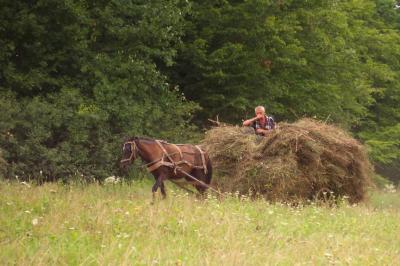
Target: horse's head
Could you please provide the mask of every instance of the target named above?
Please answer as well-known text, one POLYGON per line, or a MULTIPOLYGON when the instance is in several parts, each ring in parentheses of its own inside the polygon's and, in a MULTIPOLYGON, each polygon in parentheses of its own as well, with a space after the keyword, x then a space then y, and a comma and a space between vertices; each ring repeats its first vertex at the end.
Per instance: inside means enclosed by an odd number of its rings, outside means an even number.
POLYGON ((130 164, 138 157, 139 153, 139 151, 136 142, 136 138, 132 138, 124 142, 122 149, 122 154, 123 152, 122 158, 120 162, 121 167, 126 167, 130 164))

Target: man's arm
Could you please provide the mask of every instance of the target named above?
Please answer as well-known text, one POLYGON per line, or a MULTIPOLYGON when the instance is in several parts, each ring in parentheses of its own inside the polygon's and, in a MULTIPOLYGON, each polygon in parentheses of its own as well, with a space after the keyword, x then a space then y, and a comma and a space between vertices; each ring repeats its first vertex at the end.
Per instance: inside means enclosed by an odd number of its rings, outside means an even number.
POLYGON ((243 121, 243 126, 251 126, 252 123, 257 120, 261 118, 259 116, 255 116, 257 117, 254 117, 250 119, 243 121))

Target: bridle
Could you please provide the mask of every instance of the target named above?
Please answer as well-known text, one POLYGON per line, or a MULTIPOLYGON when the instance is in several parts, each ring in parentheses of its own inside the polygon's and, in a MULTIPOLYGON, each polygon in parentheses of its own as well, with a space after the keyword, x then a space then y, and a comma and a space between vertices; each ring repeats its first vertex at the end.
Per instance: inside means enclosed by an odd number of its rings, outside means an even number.
POLYGON ((137 154, 139 153, 139 148, 138 148, 136 143, 134 142, 136 141, 127 141, 129 142, 125 142, 123 147, 125 148, 125 145, 130 144, 131 150, 131 154, 129 158, 128 159, 124 159, 119 162, 122 163, 123 163, 128 161, 130 161, 128 162, 133 161, 137 158, 137 154))

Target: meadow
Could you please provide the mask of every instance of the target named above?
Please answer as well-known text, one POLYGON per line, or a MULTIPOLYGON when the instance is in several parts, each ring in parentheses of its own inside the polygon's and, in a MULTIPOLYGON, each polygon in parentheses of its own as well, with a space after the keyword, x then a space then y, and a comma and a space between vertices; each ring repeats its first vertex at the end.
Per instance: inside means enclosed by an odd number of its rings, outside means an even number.
POLYGON ((323 206, 312 203, 295 207, 279 203, 269 203, 262 200, 251 200, 246 197, 227 196, 222 200, 210 195, 205 199, 199 199, 177 188, 171 184, 167 184, 168 199, 164 200, 158 199, 151 205, 150 180, 137 181, 106 185, 93 184, 70 184, 50 183, 39 186, 27 183, 0 181, 0 265, 325 265, 329 264, 348 265, 398 265, 400 261, 400 193, 395 191, 388 192, 376 191, 370 193, 370 199, 367 203, 352 205, 343 202, 335 207, 323 206))

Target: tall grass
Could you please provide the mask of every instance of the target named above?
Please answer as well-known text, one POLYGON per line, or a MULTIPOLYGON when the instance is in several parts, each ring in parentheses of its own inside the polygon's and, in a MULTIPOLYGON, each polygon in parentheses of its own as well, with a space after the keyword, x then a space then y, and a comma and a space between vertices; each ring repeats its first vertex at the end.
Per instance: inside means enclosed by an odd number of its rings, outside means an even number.
MULTIPOLYGON (((46 184, 42 186, 30 186, 19 183, 0 182, 0 265, 7 265, 143 265, 303 265, 349 264, 366 265, 392 265, 400 262, 400 208, 384 204, 387 194, 377 194, 368 205, 350 206, 346 204, 334 208, 322 207, 314 205, 292 207, 282 204, 270 204, 261 200, 252 201, 246 198, 227 197, 221 201, 211 196, 201 200, 168 186, 168 198, 151 204, 150 184, 143 182, 102 186, 97 184, 79 185, 46 184)), ((392 193, 393 202, 400 202, 399 193, 392 193)))

